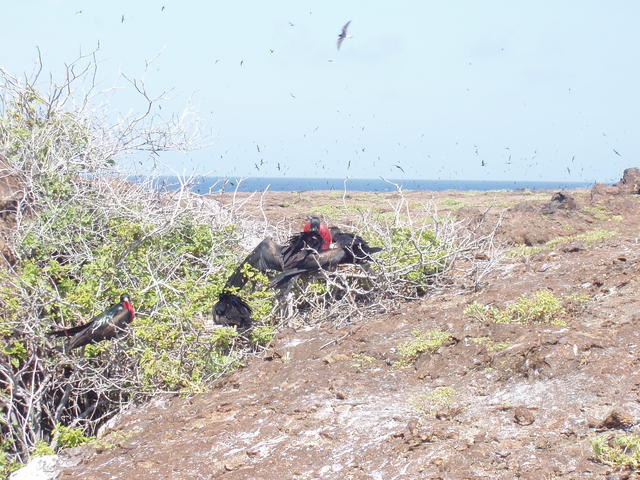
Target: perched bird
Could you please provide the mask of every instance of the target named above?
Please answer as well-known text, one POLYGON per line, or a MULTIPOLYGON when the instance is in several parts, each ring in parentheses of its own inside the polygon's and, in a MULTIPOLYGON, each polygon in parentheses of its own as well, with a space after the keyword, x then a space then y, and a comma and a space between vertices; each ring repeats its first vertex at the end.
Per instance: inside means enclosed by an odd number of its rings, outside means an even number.
POLYGON ((348 21, 342 28, 341 32, 338 36, 337 45, 337 49, 339 50, 342 43, 345 39, 352 38, 352 35, 348 34, 347 30, 351 22, 352 21, 348 21))
POLYGON ((306 258, 313 255, 322 248, 324 238, 318 230, 309 230, 292 236, 286 245, 281 246, 269 238, 263 240, 254 249, 236 268, 227 280, 219 297, 213 309, 213 314, 216 321, 224 324, 235 325, 244 328, 251 325, 251 309, 240 297, 229 292, 239 290, 248 282, 251 277, 247 270, 247 264, 263 273, 270 271, 282 272, 287 268, 293 268, 305 262, 306 258))
POLYGON ((289 268, 296 265, 302 261, 308 256, 322 249, 325 241, 322 235, 316 230, 308 230, 292 236, 289 240, 288 244, 281 248, 283 263, 283 269, 289 268))
POLYGON ((306 256, 295 264, 287 265, 282 273, 277 275, 271 282, 271 286, 276 287, 285 287, 291 279, 301 274, 317 271, 321 269, 326 269, 333 268, 341 264, 359 264, 368 262, 372 259, 371 254, 381 251, 382 249, 378 247, 370 247, 364 239, 358 235, 347 233, 342 233, 338 227, 332 227, 332 238, 335 233, 334 242, 336 247, 326 250, 322 250, 306 256))
POLYGON ((326 224, 320 220, 317 216, 309 216, 307 222, 304 224, 303 229, 304 232, 314 231, 319 233, 322 237, 323 241, 321 248, 325 250, 329 248, 332 241, 331 233, 326 224))
POLYGON ((381 247, 370 247, 364 238, 356 234, 343 232, 337 226, 331 226, 330 230, 334 244, 338 248, 344 248, 353 258, 353 263, 361 263, 372 259, 370 255, 382 251, 381 247))
POLYGON ((79 326, 61 330, 50 331, 46 334, 59 337, 72 337, 67 344, 67 349, 70 350, 81 347, 90 343, 96 343, 102 340, 110 339, 118 336, 124 333, 126 326, 133 321, 135 314, 133 306, 127 294, 123 294, 120 298, 120 303, 114 304, 104 312, 94 317, 87 323, 79 326))
POLYGON ((219 294, 218 300, 213 309, 213 316, 217 321, 226 325, 234 325, 244 329, 249 328, 251 324, 251 319, 252 309, 243 299, 236 295, 226 292, 219 294))

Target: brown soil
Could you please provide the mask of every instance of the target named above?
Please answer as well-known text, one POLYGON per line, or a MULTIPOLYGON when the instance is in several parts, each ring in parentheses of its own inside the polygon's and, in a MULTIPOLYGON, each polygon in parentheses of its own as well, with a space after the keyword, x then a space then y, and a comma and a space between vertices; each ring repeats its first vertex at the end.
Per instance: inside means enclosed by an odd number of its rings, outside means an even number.
MULTIPOLYGON (((536 245, 554 238, 603 229, 617 234, 592 242, 580 236, 527 255, 504 257, 478 293, 453 287, 343 329, 320 328, 280 331, 266 354, 213 385, 209 392, 187 398, 166 397, 124 414, 107 438, 106 447, 88 452, 82 464, 64 471, 60 479, 385 479, 602 479, 616 469, 593 460, 589 439, 598 434, 640 433, 640 304, 639 197, 612 186, 566 192, 575 201, 551 200, 553 192, 405 192, 405 199, 414 206, 431 199, 460 219, 503 218, 497 239, 505 245, 515 242, 536 245), (547 324, 528 325, 482 322, 463 315, 464 307, 474 301, 501 307, 523 294, 532 294, 543 287, 558 295, 582 293, 589 299, 572 306, 567 326, 547 324), (412 366, 398 366, 398 345, 412 338, 412 330, 447 329, 454 339, 434 354, 421 354, 412 366), (432 394, 437 387, 450 387, 451 402, 438 402, 432 394)), ((342 203, 341 195, 330 192, 272 193, 252 197, 241 208, 255 215, 299 225, 306 214, 325 204, 342 203)), ((383 214, 396 194, 351 193, 344 203, 372 207, 383 214)), ((623 472, 609 478, 638 478, 623 472)), ((230 195, 217 198, 230 204, 230 195)))

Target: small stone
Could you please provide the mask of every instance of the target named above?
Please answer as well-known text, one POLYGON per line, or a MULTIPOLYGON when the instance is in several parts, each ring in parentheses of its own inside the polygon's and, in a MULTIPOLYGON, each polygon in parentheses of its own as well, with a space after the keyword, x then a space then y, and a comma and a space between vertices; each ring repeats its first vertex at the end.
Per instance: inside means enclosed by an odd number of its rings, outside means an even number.
POLYGON ((535 422, 535 417, 531 409, 523 406, 519 406, 514 409, 514 422, 520 425, 526 426, 531 424, 535 422))
POLYGON ((627 413, 618 408, 613 408, 607 415, 600 423, 597 427, 601 428, 614 429, 627 428, 631 426, 635 423, 632 417, 627 413))
POLYGON ((332 353, 328 355, 327 355, 322 359, 324 363, 329 364, 341 361, 344 361, 349 360, 349 356, 345 354, 339 353, 332 353))
POLYGON ((228 459, 224 461, 224 467, 227 471, 231 471, 236 470, 243 466, 247 460, 247 456, 244 452, 233 456, 228 459))

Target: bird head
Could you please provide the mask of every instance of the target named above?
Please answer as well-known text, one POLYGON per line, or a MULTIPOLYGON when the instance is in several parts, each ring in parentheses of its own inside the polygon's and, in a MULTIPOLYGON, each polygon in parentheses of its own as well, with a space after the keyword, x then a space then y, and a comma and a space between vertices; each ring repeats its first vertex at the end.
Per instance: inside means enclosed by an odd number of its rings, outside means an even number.
POLYGON ((321 222, 320 218, 316 216, 312 215, 311 215, 307 217, 310 223, 309 231, 319 231, 321 222))

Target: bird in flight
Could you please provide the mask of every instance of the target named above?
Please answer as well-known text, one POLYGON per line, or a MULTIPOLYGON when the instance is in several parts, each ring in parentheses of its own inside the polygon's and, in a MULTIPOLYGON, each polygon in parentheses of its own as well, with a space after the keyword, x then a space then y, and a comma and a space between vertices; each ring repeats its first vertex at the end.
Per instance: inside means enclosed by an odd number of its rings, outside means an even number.
POLYGON ((347 31, 351 21, 348 21, 342 28, 341 32, 338 37, 337 44, 337 49, 339 50, 341 45, 343 41, 344 40, 352 37, 347 31))
POLYGON ((121 23, 124 23, 125 17, 123 14, 121 17, 121 23))
POLYGON ((621 156, 621 154, 615 149, 613 149, 613 151, 617 156, 621 156))
POLYGON ((395 164, 397 165, 393 165, 400 170, 404 173, 405 173, 404 169, 399 165, 395 164))

